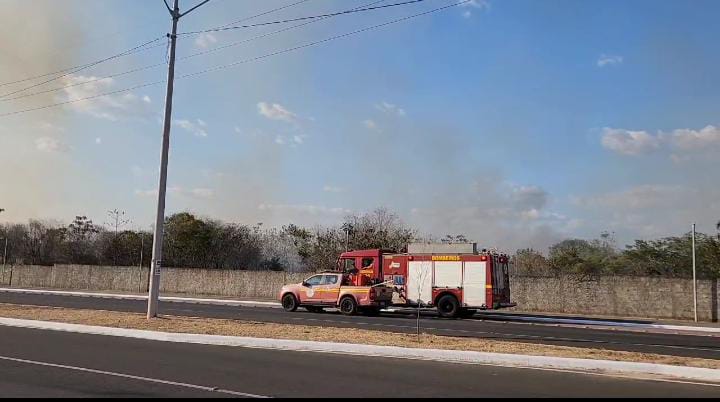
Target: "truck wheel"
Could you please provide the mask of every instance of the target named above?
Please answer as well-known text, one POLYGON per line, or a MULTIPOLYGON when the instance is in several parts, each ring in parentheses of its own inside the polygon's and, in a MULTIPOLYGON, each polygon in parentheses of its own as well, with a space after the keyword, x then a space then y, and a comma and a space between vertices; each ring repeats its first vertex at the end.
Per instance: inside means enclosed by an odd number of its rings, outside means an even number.
POLYGON ((456 297, 452 295, 444 295, 438 300, 437 305, 437 310, 439 315, 444 318, 456 318, 460 313, 461 308, 458 301, 456 297))
POLYGON ((339 305, 341 313, 348 316, 357 314, 357 304, 353 297, 346 297, 341 300, 339 305))
POLYGON ((282 299, 282 305, 285 311, 289 312, 293 312, 297 310, 298 306, 298 302, 296 298, 293 294, 289 293, 285 295, 284 295, 282 299))

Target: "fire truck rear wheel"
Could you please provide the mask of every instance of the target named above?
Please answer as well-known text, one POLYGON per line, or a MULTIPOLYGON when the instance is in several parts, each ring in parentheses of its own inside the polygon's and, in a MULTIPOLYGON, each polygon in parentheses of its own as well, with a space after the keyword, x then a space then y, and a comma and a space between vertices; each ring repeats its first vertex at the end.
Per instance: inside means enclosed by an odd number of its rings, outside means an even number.
POLYGON ((461 308, 457 298, 452 295, 448 294, 443 296, 438 300, 437 305, 438 314, 444 318, 456 318, 460 313, 461 308))
POLYGON ((293 294, 289 293, 285 295, 284 295, 282 299, 282 305, 285 311, 292 312, 296 311, 298 307, 298 302, 296 298, 293 294))
POLYGON ((345 297, 340 301, 340 305, 339 305, 341 313, 345 315, 355 315, 357 312, 357 304, 354 298, 350 297, 345 297))

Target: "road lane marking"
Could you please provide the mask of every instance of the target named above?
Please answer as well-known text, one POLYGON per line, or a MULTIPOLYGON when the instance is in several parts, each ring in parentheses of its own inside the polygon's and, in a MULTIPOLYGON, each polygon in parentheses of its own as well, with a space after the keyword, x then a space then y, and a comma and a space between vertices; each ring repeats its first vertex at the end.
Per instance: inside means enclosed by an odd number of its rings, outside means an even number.
POLYGON ((120 373, 85 368, 72 366, 49 363, 3 356, 0 356, 0 360, 38 366, 55 368, 107 376, 117 377, 139 381, 154 383, 205 391, 252 398, 269 398, 269 397, 218 388, 165 380, 138 376, 120 373))

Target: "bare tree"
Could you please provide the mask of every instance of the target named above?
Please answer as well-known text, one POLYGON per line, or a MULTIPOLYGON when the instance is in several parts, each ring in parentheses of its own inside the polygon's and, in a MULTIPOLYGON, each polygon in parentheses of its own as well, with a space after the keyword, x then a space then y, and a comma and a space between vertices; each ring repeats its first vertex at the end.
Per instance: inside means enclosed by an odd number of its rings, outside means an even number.
POLYGON ((108 211, 107 213, 109 221, 104 223, 106 226, 110 226, 114 230, 113 245, 113 265, 117 266, 117 250, 118 234, 120 229, 131 223, 131 220, 125 218, 125 211, 120 211, 117 209, 108 211))

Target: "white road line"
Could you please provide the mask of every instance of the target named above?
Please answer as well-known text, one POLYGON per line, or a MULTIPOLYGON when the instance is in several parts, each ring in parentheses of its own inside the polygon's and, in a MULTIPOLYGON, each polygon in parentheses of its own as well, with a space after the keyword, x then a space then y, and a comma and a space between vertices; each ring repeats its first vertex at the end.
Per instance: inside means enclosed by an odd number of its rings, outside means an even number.
POLYGON ((9 357, 4 356, 0 356, 0 360, 38 366, 69 370, 94 374, 108 376, 116 377, 134 380, 173 386, 226 394, 237 396, 253 398, 268 398, 270 397, 246 393, 239 392, 217 388, 184 383, 144 377, 93 369, 64 365, 35 361, 9 357))

